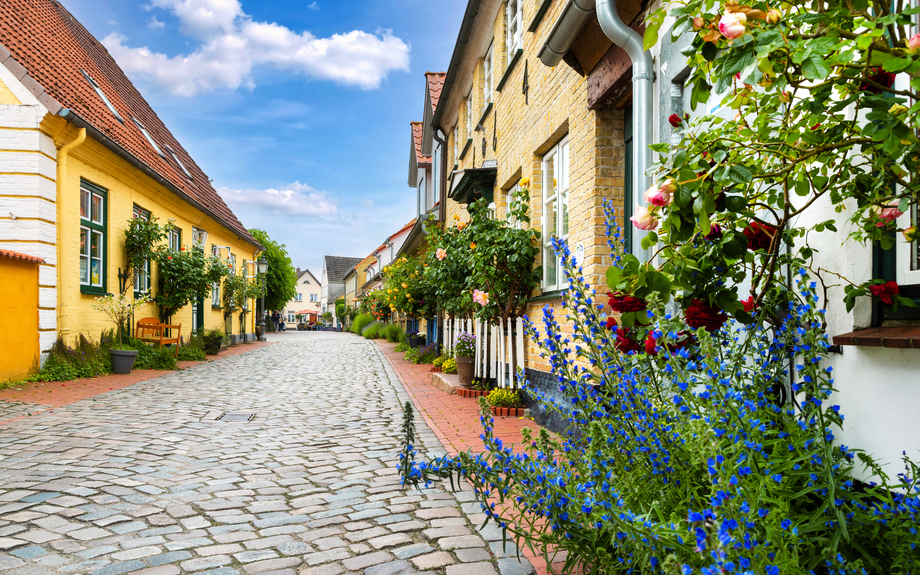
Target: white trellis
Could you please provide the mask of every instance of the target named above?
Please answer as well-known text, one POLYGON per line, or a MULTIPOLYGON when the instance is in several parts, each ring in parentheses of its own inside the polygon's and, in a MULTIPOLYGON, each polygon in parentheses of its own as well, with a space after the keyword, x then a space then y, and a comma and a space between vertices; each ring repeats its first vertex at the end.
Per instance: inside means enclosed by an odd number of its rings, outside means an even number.
POLYGON ((519 318, 514 320, 500 321, 492 325, 478 320, 459 319, 447 320, 444 327, 444 343, 447 348, 454 349, 459 334, 466 332, 476 335, 476 346, 474 359, 474 377, 484 377, 487 372, 497 383, 499 387, 511 387, 512 374, 516 373, 518 366, 523 365, 524 344, 523 333, 523 320, 519 318), (512 356, 512 337, 515 341, 517 353, 516 362, 512 356))

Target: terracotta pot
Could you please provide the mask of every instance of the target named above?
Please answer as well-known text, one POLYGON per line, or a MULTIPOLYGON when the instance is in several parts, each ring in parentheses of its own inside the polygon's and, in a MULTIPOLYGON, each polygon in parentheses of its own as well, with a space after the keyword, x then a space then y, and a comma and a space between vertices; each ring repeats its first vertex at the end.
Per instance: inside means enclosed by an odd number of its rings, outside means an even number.
POLYGON ((478 390, 466 388, 457 388, 457 394, 462 397, 469 398, 477 398, 483 396, 488 395, 489 391, 478 390))
POLYGON ((514 408, 491 406, 491 411, 494 416, 502 416, 519 417, 523 417, 525 408, 522 407, 514 408))
POLYGON ((461 385, 467 386, 472 383, 473 375, 473 358, 461 356, 456 356, 456 360, 457 374, 461 385))

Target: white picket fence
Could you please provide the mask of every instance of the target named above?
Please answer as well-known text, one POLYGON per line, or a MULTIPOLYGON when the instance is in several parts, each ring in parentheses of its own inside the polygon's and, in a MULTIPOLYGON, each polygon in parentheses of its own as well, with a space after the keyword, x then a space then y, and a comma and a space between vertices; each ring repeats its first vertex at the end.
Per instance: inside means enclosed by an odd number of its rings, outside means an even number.
POLYGON ((453 349, 459 334, 466 332, 476 335, 476 354, 474 360, 474 377, 484 377, 487 371, 494 378, 499 387, 511 387, 512 375, 523 362, 524 339, 523 334, 523 320, 518 318, 515 320, 500 321, 495 324, 490 324, 477 320, 446 320, 443 333, 445 347, 453 349), (513 361, 511 342, 512 337, 516 340, 517 362, 513 361), (514 330, 508 329, 514 321, 514 330))

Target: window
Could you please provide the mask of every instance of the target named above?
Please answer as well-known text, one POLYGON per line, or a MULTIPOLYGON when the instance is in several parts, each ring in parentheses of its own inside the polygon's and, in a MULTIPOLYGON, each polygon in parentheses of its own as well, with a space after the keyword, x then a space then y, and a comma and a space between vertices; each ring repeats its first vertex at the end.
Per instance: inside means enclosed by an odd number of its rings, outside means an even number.
POLYGON ((507 192, 506 197, 506 206, 505 210, 506 218, 515 229, 520 229, 522 225, 522 222, 514 220, 510 213, 510 208, 513 201, 515 201, 515 194, 520 191, 520 187, 519 182, 513 185, 507 192))
POLYGON ((483 111, 488 104, 492 103, 492 89, 493 47, 491 44, 483 60, 483 111))
POLYGON ((298 293, 296 296, 296 297, 295 301, 299 302, 303 301, 303 295, 302 293, 298 293))
POLYGON ((523 0, 508 0, 506 11, 507 32, 506 45, 507 63, 509 63, 517 50, 522 48, 522 34, 523 30, 522 17, 523 0))
POLYGON ((172 225, 167 231, 168 246, 170 250, 175 251, 181 251, 181 229, 172 225))
POLYGON ((318 294, 312 293, 314 294, 310 294, 310 302, 314 302, 314 303, 318 301, 318 294))
POLYGON ((188 179, 190 180, 194 179, 190 173, 184 165, 179 159, 177 155, 173 149, 167 146, 167 149, 175 162, 182 170, 185 174, 188 179))
POLYGON ((133 122, 138 128, 144 136, 149 143, 159 155, 165 157, 163 153, 159 147, 155 142, 147 130, 140 121, 132 117, 133 122))
POLYGON ((459 135, 459 131, 456 125, 453 130, 453 162, 455 165, 459 163, 459 153, 458 149, 459 135))
MULTIPOLYGON (((148 259, 142 266, 134 271, 134 290, 135 294, 142 294, 149 293, 150 289, 150 262, 148 259)), ((133 217, 149 221, 151 214, 150 212, 134 204, 132 212, 133 217)))
POLYGON ((439 144, 435 146, 432 156, 432 206, 438 202, 438 193, 439 195, 438 185, 440 178, 440 173, 439 169, 441 148, 439 144))
MULTIPOLYGON (((221 286, 219 281, 212 284, 212 307, 220 307, 221 303, 220 288, 221 286)), ((220 249, 216 246, 212 246, 211 251, 212 256, 218 258, 220 257, 220 249)))
POLYGON ((466 99, 465 111, 466 115, 466 131, 467 139, 472 139, 473 131, 473 113, 472 90, 471 90, 466 99))
POLYGON ((80 276, 81 292, 104 294, 106 290, 106 240, 107 192, 81 179, 80 194, 81 225, 80 232, 80 276))
POLYGON ((418 214, 419 216, 426 211, 425 199, 426 193, 425 177, 421 175, 419 182, 417 190, 418 196, 418 214))
POLYGON ((120 115, 106 96, 99 85, 85 71, 80 70, 84 77, 94 90, 106 106, 119 122, 124 123, 124 121, 120 115))
POLYGON ((569 231, 568 196, 568 139, 564 139, 547 153, 542 162, 543 180, 543 245, 544 291, 560 290, 565 286, 560 261, 552 247, 551 238, 567 240, 569 231))
MULTIPOLYGON (((203 252, 207 241, 208 236, 208 232, 200 228, 193 227, 193 247, 198 249, 203 252)), ((214 249, 212 245, 212 254, 214 249)), ((219 253, 215 255, 219 255, 219 253)))

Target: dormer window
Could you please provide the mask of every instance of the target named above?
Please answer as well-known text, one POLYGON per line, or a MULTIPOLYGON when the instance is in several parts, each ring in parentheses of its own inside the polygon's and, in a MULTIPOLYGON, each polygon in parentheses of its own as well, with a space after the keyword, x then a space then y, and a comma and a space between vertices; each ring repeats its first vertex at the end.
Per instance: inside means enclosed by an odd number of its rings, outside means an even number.
POLYGON ((173 149, 168 146, 166 148, 176 163, 182 170, 185 174, 189 180, 193 180, 193 177, 184 165, 179 159, 177 155, 173 149))
POLYGON ((106 106, 119 122, 124 123, 124 121, 113 105, 106 96, 99 85, 85 71, 81 70, 84 77, 94 90, 106 106))
POLYGON ((149 133, 140 121, 133 117, 131 118, 135 124, 150 144, 160 156, 165 156, 161 150, 152 138, 149 133))

